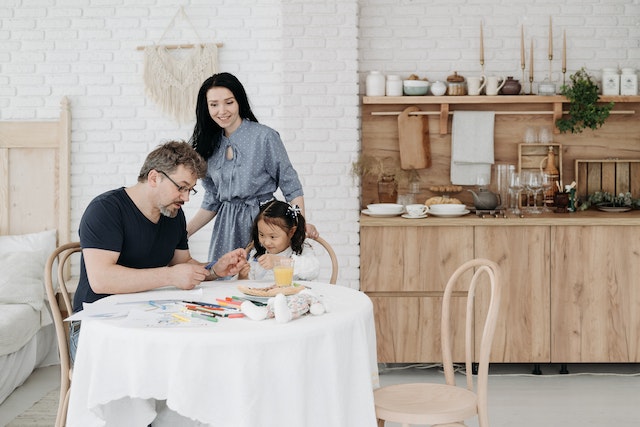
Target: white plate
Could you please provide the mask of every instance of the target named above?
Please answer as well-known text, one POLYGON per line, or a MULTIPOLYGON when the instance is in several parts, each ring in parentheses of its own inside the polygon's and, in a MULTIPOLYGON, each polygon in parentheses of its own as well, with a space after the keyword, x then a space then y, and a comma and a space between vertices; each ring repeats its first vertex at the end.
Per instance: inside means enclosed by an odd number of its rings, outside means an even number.
POLYGON ((428 217, 428 215, 426 214, 421 215, 417 216, 412 216, 408 214, 404 214, 403 213, 402 218, 411 219, 419 219, 428 217))
POLYGON ((361 211, 361 212, 366 215, 374 217, 393 217, 401 215, 401 212, 395 213, 374 213, 368 210, 369 209, 365 209, 361 211))
POLYGON ((620 213, 629 211, 633 208, 629 207, 622 207, 602 206, 597 206, 598 209, 605 212, 620 213))
POLYGON ((267 304, 268 300, 271 297, 264 297, 256 296, 245 294, 241 292, 242 296, 242 298, 250 301, 259 303, 263 304, 267 304))
POLYGON ((429 214, 434 216, 441 217, 457 217, 465 215, 471 212, 469 210, 465 210, 461 212, 451 213, 441 213, 431 212, 430 210, 429 214))
POLYGON ((404 212, 404 206, 400 204, 386 203, 380 203, 378 204, 371 204, 367 205, 367 210, 373 213, 380 214, 400 214, 404 212))

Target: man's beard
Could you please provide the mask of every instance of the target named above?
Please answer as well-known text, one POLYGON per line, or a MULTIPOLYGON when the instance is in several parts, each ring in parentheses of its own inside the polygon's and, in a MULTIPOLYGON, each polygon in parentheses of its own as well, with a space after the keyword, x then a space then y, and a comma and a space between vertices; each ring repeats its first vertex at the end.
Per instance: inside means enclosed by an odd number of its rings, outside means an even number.
POLYGON ((160 210, 161 214, 165 216, 170 218, 174 218, 176 217, 179 210, 179 208, 177 209, 170 209, 169 207, 165 206, 166 207, 161 207, 160 210))

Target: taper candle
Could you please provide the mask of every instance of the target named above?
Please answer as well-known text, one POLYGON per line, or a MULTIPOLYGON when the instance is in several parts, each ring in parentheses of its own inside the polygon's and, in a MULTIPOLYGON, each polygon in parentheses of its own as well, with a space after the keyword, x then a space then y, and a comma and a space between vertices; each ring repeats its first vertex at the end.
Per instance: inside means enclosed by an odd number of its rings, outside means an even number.
POLYGON ((562 69, 564 73, 566 70, 566 30, 564 30, 563 33, 563 38, 562 57, 562 69))
POLYGON ((533 51, 534 46, 533 37, 531 40, 530 56, 529 75, 530 80, 533 80, 534 74, 534 56, 533 51))
POLYGON ((484 54, 483 35, 483 27, 482 22, 481 20, 480 27, 480 63, 483 64, 484 62, 484 54))
POLYGON ((521 68, 524 69, 525 67, 525 58, 524 39, 524 34, 523 25, 521 25, 521 68))
POLYGON ((549 48, 548 59, 551 60, 553 59, 553 45, 552 26, 552 19, 550 16, 549 21, 549 48))

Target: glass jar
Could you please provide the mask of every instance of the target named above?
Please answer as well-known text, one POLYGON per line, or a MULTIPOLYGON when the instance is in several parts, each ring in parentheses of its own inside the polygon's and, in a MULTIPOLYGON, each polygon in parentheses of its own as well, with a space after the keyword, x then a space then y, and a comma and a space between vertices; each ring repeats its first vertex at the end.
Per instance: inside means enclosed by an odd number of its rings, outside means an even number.
POLYGON ((447 95, 453 96, 457 96, 466 95, 466 85, 464 77, 457 74, 455 71, 454 74, 447 77, 447 95))
POLYGON ((397 186, 394 175, 383 175, 378 182, 378 191, 379 203, 397 203, 397 186))
POLYGON ((378 71, 370 71, 366 78, 365 87, 365 92, 366 96, 385 96, 385 76, 378 71))

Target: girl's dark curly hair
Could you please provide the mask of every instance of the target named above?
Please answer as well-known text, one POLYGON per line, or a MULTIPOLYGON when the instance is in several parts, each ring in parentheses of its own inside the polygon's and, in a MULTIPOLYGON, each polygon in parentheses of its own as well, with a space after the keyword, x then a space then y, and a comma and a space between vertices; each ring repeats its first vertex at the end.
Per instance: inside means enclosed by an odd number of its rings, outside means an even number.
POLYGON ((270 225, 276 226, 282 229, 287 233, 295 227, 295 230, 291 238, 291 248, 296 255, 301 255, 306 233, 305 229, 306 222, 297 205, 292 206, 285 202, 277 200, 273 200, 262 206, 260 212, 254 220, 252 228, 252 238, 254 246, 256 250, 256 257, 266 253, 266 249, 260 244, 257 224, 261 220, 270 225))
POLYGON ((211 117, 208 110, 207 99, 206 97, 208 90, 214 87, 224 87, 231 91, 239 106, 239 114, 242 119, 259 122, 251 110, 246 92, 242 84, 234 75, 225 72, 216 74, 206 79, 201 86, 198 93, 196 107, 196 122, 190 142, 198 153, 205 159, 209 158, 220 143, 223 132, 223 130, 211 117))

